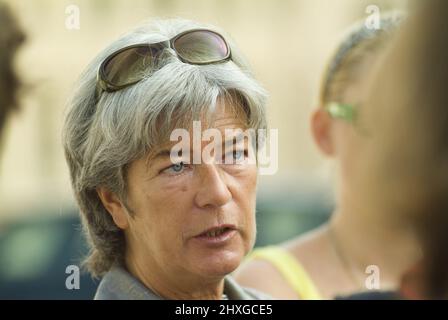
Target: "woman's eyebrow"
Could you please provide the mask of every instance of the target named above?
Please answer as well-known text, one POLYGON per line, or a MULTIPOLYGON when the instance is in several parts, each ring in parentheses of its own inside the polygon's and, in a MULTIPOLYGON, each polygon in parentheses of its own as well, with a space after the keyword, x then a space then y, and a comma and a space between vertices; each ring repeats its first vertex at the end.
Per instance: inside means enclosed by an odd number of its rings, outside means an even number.
POLYGON ((161 158, 169 157, 171 154, 171 150, 169 149, 163 149, 158 152, 152 157, 151 156, 151 160, 155 160, 161 158))
MULTIPOLYGON (((153 155, 149 157, 148 158, 148 165, 149 163, 150 162, 160 160, 164 160, 167 158, 171 158, 172 154, 172 150, 171 148, 169 149, 162 149, 157 152, 153 155)), ((185 150, 186 151, 186 155, 188 155, 189 149, 188 150, 181 149, 177 151, 179 152, 174 153, 174 156, 178 156, 182 157, 185 150)))
POLYGON ((148 168, 149 170, 153 163, 153 162, 158 160, 162 160, 165 158, 170 157, 171 153, 170 150, 166 149, 162 149, 160 150, 154 154, 147 157, 146 161, 145 162, 147 170, 148 168))
POLYGON ((229 137, 228 137, 222 141, 222 145, 225 146, 235 145, 246 141, 246 138, 251 138, 243 134, 236 134, 238 135, 233 135, 229 137))

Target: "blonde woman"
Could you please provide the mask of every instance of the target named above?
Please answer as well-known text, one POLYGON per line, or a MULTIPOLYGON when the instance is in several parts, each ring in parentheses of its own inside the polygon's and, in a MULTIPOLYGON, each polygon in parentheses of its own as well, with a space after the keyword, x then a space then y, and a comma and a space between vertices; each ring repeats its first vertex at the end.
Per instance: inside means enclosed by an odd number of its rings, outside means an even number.
POLYGON ((377 272, 379 283, 371 283, 374 289, 393 289, 399 281, 399 277, 417 255, 414 234, 408 230, 407 224, 395 217, 371 210, 365 206, 359 195, 361 185, 357 179, 360 168, 359 155, 360 149, 366 138, 363 128, 356 123, 356 116, 361 110, 369 83, 369 77, 387 42, 398 26, 401 19, 396 14, 382 19, 382 27, 378 30, 369 30, 362 24, 353 27, 341 44, 330 62, 322 84, 319 108, 312 115, 311 122, 312 132, 317 146, 328 157, 334 158, 338 179, 337 185, 336 206, 330 221, 319 228, 280 245, 263 248, 254 251, 249 261, 240 268, 236 274, 237 281, 246 286, 256 288, 280 299, 330 299, 338 296, 366 290, 367 272, 377 272), (394 243, 393 248, 388 245, 394 243))

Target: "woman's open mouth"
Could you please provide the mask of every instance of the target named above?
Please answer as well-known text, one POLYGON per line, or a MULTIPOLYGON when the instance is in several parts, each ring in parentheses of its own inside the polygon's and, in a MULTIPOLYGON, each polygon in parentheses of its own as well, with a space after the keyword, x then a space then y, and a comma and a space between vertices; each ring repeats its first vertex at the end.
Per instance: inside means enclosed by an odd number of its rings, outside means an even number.
POLYGON ((237 232, 236 227, 232 225, 221 225, 223 226, 214 227, 209 229, 195 237, 194 239, 210 245, 220 245, 224 244, 232 238, 237 232))

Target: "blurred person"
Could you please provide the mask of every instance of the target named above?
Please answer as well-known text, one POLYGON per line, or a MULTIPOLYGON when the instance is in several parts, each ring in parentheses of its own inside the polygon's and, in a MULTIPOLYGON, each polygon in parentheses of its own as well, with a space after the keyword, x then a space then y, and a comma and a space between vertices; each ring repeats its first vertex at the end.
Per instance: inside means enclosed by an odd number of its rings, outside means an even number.
MULTIPOLYGON (((448 2, 438 0, 429 0, 424 2, 416 15, 412 17, 383 59, 378 70, 374 75, 363 109, 362 124, 369 133, 368 146, 363 150, 364 168, 359 178, 360 184, 368 186, 360 196, 365 199, 366 205, 386 214, 404 217, 412 222, 412 226, 421 244, 422 254, 421 259, 404 272, 397 296, 409 299, 448 299, 448 276, 446 271, 448 264, 448 170, 448 97, 446 90, 448 79, 448 22, 446 18, 448 14, 448 2)), ((396 247, 396 243, 390 242, 389 247, 396 247)))
POLYGON ((335 159, 338 178, 336 206, 329 222, 315 230, 280 245, 257 249, 250 255, 250 259, 236 272, 235 277, 240 284, 258 289, 280 299, 330 299, 338 296, 366 290, 368 276, 367 267, 372 266, 379 271, 379 285, 372 285, 371 289, 392 289, 396 287, 404 270, 416 259, 415 236, 398 217, 368 208, 359 196, 361 190, 356 181, 361 169, 361 159, 360 154, 366 139, 363 129, 357 126, 356 119, 368 91, 372 72, 403 19, 403 15, 394 13, 385 16, 381 21, 381 29, 368 30, 364 23, 353 26, 339 46, 329 64, 323 80, 320 99, 320 107, 313 113, 311 121, 312 132, 317 145, 324 154, 335 159), (260 279, 270 279, 270 281, 260 281, 260 279))
POLYGON ((202 121, 202 129, 213 128, 222 133, 228 129, 265 128, 265 91, 252 76, 246 63, 234 44, 213 27, 186 20, 174 19, 156 21, 143 25, 114 42, 97 56, 82 75, 69 105, 64 127, 64 146, 74 192, 82 215, 83 223, 92 250, 85 263, 92 275, 102 277, 95 299, 258 299, 267 297, 254 290, 242 288, 228 275, 238 267, 243 258, 253 247, 255 236, 255 203, 257 179, 257 164, 235 162, 246 157, 253 144, 231 143, 230 150, 226 140, 223 154, 233 159, 231 163, 220 163, 214 160, 192 165, 188 154, 183 154, 177 162, 172 161, 170 149, 175 145, 169 138, 174 129, 183 128, 191 132, 194 120, 202 121))
POLYGON ((14 61, 17 50, 24 40, 24 35, 16 20, 7 6, 2 2, 0 2, 0 134, 2 133, 7 119, 10 114, 18 108, 17 99, 17 91, 20 86, 20 82, 14 70, 14 61))

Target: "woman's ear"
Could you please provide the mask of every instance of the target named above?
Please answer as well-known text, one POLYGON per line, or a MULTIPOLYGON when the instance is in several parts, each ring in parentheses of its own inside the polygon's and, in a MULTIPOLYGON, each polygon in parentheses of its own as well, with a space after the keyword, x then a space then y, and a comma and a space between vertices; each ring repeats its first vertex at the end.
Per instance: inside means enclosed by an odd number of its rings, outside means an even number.
POLYGON ((311 119, 311 126, 312 134, 316 144, 323 153, 328 156, 333 156, 335 151, 332 133, 332 126, 333 122, 331 116, 322 108, 317 108, 313 113, 311 119))
POLYGON ((129 215, 127 211, 126 207, 114 193, 110 191, 103 187, 98 187, 96 190, 99 197, 103 205, 112 217, 116 225, 120 228, 124 230, 129 226, 128 221, 128 217, 129 215))

